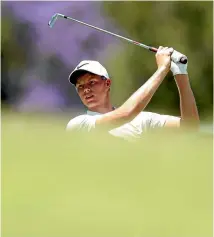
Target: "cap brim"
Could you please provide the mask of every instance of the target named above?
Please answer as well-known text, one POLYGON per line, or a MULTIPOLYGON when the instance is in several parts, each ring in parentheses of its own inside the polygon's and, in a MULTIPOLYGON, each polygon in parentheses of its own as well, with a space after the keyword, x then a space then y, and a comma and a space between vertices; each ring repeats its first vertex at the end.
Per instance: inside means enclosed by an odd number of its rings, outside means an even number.
POLYGON ((69 82, 74 85, 76 85, 76 84, 78 77, 79 77, 85 73, 89 73, 101 76, 103 75, 96 72, 91 71, 93 70, 79 69, 77 70, 76 70, 72 72, 71 73, 68 78, 69 82))
POLYGON ((79 77, 85 73, 90 72, 90 73, 92 72, 82 69, 77 70, 72 72, 71 73, 68 78, 69 82, 74 85, 76 85, 76 84, 78 77, 79 77))

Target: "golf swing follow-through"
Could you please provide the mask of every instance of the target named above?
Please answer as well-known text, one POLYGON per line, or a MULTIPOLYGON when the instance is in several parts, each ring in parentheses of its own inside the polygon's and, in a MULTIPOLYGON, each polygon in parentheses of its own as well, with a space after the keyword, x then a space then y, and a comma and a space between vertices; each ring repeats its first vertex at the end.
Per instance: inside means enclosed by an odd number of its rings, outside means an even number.
POLYGON ((167 127, 191 127, 198 130, 199 124, 199 117, 195 100, 190 84, 187 69, 188 62, 186 56, 176 51, 172 48, 161 46, 157 49, 137 42, 79 21, 61 14, 55 14, 49 23, 50 28, 55 23, 58 17, 74 20, 80 23, 104 32, 122 38, 156 53, 155 56, 156 57, 157 69, 151 77, 118 108, 115 108, 112 104, 110 98, 111 79, 107 71, 99 62, 91 60, 85 60, 79 63, 75 69, 69 74, 69 82, 74 85, 81 100, 87 108, 87 114, 78 116, 70 120, 66 128, 68 131, 81 130, 90 131, 96 128, 108 127, 108 131, 111 135, 127 139, 138 138, 150 128, 167 127), (179 92, 180 102, 180 110, 181 116, 179 117, 148 112, 143 111, 170 70, 172 71, 179 92))

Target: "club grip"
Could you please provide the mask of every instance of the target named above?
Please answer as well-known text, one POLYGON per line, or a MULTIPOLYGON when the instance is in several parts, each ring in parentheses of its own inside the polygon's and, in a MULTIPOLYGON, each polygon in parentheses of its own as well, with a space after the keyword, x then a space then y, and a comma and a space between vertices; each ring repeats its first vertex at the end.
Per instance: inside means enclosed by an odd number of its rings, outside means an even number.
MULTIPOLYGON (((188 60, 186 56, 182 54, 175 50, 174 50, 171 56, 173 62, 177 63, 178 62, 182 63, 183 64, 187 64, 188 60)), ((149 50, 156 53, 158 50, 158 49, 154 47, 150 47, 149 50)))

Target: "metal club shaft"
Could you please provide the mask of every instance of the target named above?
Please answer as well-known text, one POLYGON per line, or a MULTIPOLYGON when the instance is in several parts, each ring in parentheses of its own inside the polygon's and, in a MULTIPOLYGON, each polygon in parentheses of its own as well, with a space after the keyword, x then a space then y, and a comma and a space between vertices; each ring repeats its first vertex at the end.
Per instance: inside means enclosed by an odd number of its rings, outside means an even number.
MULTIPOLYGON (((58 17, 71 20, 81 24, 92 28, 105 33, 108 34, 112 35, 127 41, 134 44, 142 47, 153 52, 157 52, 157 48, 149 46, 146 45, 130 39, 119 35, 108 31, 97 27, 84 22, 78 20, 68 16, 62 15, 64 14, 57 13, 55 14, 54 14, 48 24, 51 28, 52 28, 56 21, 58 17)), ((180 61, 180 63, 186 64, 187 62, 187 58, 185 57, 181 57, 179 61, 180 61)))
POLYGON ((86 23, 65 15, 59 13, 55 13, 57 14, 53 15, 52 19, 50 20, 48 25, 52 28, 56 21, 58 17, 60 17, 62 18, 71 20, 84 25, 100 31, 104 32, 104 33, 112 35, 125 40, 137 45, 138 45, 146 49, 156 52, 157 50, 157 49, 146 45, 130 39, 119 35, 108 31, 97 27, 86 23))

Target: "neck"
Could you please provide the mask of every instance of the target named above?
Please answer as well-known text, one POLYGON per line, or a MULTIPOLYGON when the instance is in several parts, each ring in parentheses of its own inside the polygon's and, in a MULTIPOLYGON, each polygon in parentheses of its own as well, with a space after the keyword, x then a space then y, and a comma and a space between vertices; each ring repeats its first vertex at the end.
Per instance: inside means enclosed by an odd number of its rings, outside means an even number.
POLYGON ((111 101, 108 101, 101 106, 93 108, 88 108, 89 110, 95 112, 100 113, 102 114, 107 113, 114 110, 114 108, 110 102, 111 101))

